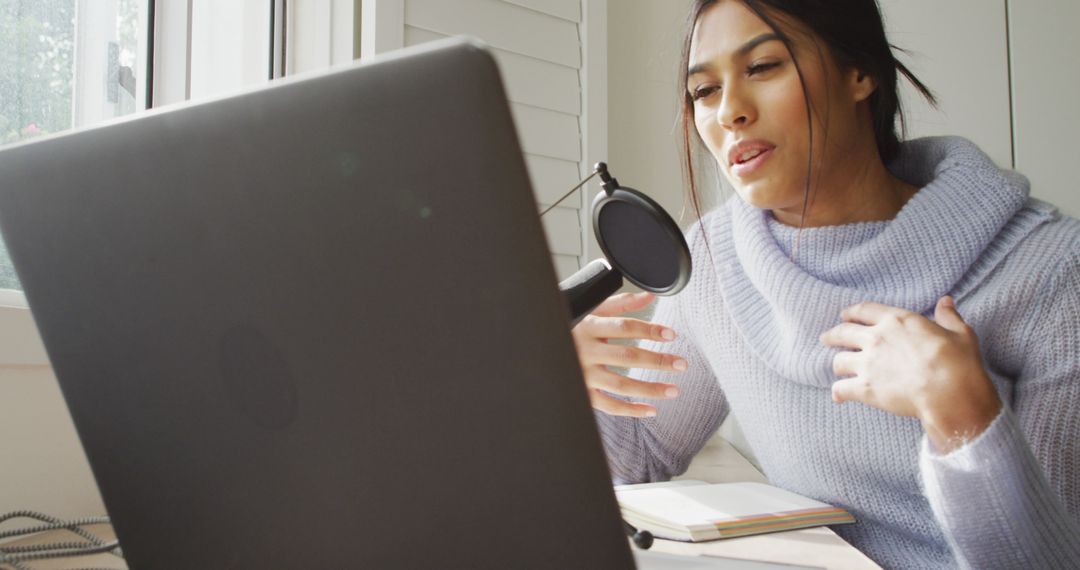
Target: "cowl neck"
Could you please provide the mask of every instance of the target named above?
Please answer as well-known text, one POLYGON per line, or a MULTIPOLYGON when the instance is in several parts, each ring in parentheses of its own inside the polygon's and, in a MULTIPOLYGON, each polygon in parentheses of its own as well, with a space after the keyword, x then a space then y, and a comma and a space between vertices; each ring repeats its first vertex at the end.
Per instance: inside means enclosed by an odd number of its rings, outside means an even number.
POLYGON ((892 220, 804 229, 793 260, 790 253, 797 229, 778 223, 769 211, 756 208, 733 196, 713 217, 709 234, 721 238, 711 246, 725 302, 736 326, 754 353, 778 373, 791 380, 824 387, 836 380, 830 363, 837 350, 820 345, 819 334, 839 323, 842 309, 860 301, 873 301, 929 315, 939 297, 952 293, 958 303, 1033 229, 1053 216, 1053 206, 1029 198, 1030 182, 1020 173, 1001 169, 973 143, 961 137, 928 137, 902 142, 900 155, 886 166, 896 176, 920 189, 892 220))

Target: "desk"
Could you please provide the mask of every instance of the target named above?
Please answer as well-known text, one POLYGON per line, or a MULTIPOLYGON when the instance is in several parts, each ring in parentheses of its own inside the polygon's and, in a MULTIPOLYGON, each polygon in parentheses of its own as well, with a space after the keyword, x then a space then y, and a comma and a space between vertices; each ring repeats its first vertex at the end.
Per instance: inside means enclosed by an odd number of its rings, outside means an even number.
MULTIPOLYGON (((813 528, 694 544, 662 540, 656 540, 652 550, 660 552, 691 555, 712 555, 772 562, 816 566, 833 570, 881 570, 878 565, 826 527, 813 528)), ((720 437, 713 437, 693 461, 686 474, 678 478, 697 479, 715 483, 745 481, 767 482, 763 475, 731 445, 720 437)), ((25 564, 36 570, 48 570, 79 567, 126 569, 124 562, 111 555, 100 554, 92 556, 42 561, 25 564)), ((70 533, 55 531, 16 541, 12 544, 37 544, 71 539, 70 533)), ((102 538, 108 539, 114 537, 107 524, 86 527, 102 538)))

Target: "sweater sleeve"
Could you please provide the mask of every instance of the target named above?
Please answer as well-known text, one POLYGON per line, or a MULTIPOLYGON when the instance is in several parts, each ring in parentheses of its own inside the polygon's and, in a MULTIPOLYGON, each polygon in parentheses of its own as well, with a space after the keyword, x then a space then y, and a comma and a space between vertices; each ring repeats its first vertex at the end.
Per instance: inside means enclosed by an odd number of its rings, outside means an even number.
POLYGON ((1060 268, 1047 293, 1044 309, 1033 325, 1026 363, 1014 387, 1012 407, 1006 405, 989 427, 972 441, 947 455, 938 455, 924 435, 919 461, 925 490, 932 509, 962 567, 981 568, 1080 568, 1080 256, 1074 252, 1060 268))
POLYGON ((603 412, 594 411, 615 484, 663 481, 686 471, 692 458, 715 432, 728 411, 726 401, 706 360, 698 349, 681 314, 677 297, 660 297, 652 321, 673 328, 678 338, 670 342, 644 341, 639 346, 647 350, 681 356, 688 361, 688 369, 682 373, 640 369, 630 370, 629 377, 650 382, 669 382, 678 386, 681 395, 671 400, 652 400, 657 408, 657 417, 642 419, 609 415, 603 412))

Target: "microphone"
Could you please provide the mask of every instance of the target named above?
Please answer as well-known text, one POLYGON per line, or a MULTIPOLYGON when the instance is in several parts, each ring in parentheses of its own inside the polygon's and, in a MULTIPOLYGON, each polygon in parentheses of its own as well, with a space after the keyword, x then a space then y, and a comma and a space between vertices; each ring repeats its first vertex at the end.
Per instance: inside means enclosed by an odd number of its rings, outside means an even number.
POLYGON ((680 228, 661 206, 644 194, 631 188, 620 186, 616 178, 611 176, 605 163, 598 162, 592 173, 540 214, 541 217, 596 175, 603 181, 603 192, 598 193, 592 204, 593 230, 605 258, 594 260, 558 285, 567 300, 572 327, 621 287, 625 278, 641 289, 663 295, 673 295, 681 291, 691 276, 691 260, 689 250, 680 228))

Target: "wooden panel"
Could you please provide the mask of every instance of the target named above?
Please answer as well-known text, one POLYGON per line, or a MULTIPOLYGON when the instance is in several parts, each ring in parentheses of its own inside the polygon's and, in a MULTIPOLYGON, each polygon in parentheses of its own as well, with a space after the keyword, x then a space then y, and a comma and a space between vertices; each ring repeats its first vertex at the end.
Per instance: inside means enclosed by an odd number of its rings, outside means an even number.
POLYGON ((1009 10, 1015 137, 1016 169, 1030 178, 1033 195, 1058 205, 1063 212, 1074 217, 1080 217, 1080 197, 1069 167, 1080 131, 1080 108, 1076 103, 1076 95, 1080 90, 1080 66, 1076 62, 1076 56, 1080 51, 1080 38, 1075 31, 1075 23, 1080 20, 1080 4, 1074 0, 1053 0, 1049 2, 1010 1, 1009 10))
POLYGON ((506 2, 524 7, 553 16, 580 23, 582 14, 581 5, 581 0, 504 0, 506 2))
POLYGON ((579 218, 579 209, 557 207, 546 214, 542 219, 550 251, 554 254, 563 254, 576 256, 581 254, 581 232, 579 218))
POLYGON ((579 69, 581 62, 581 47, 578 28, 575 23, 529 10, 498 0, 459 0, 452 2, 441 0, 407 0, 405 4, 405 24, 448 35, 468 34, 477 37, 498 48, 579 69))
POLYGON ((904 78, 900 79, 901 99, 909 121, 908 137, 947 134, 967 137, 977 144, 1001 166, 1010 168, 1012 156, 1005 11, 1003 3, 980 0, 954 0, 950 2, 935 0, 881 0, 889 42, 911 51, 911 56, 895 51, 896 57, 939 97, 940 111, 933 110, 904 78))
MULTIPOLYGON (((508 98, 512 101, 575 115, 581 115, 581 93, 579 72, 573 68, 496 48, 492 52, 498 64, 506 87, 508 98)), ((404 35, 405 46, 409 46, 448 37, 447 35, 406 25, 404 35)))
POLYGON ((524 152, 576 162, 581 160, 581 146, 579 121, 577 116, 512 102, 511 109, 524 152))
POLYGON ((579 269, 578 262, 579 264, 577 256, 559 255, 552 256, 555 267, 558 280, 561 281, 574 274, 579 269))
MULTIPOLYGON (((525 159, 537 201, 544 206, 549 206, 580 182, 578 164, 574 162, 535 155, 526 154, 525 159)), ((575 194, 570 196, 559 205, 563 207, 580 208, 584 202, 581 194, 588 189, 579 189, 575 194)))

